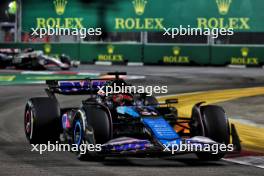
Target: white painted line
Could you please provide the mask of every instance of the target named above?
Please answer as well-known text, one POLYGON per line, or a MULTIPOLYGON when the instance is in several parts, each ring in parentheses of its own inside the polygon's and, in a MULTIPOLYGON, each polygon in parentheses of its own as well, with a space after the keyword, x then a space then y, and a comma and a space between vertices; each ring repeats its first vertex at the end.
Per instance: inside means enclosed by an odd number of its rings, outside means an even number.
POLYGON ((127 66, 143 66, 144 65, 143 62, 129 62, 128 61, 127 66))
POLYGON ((64 75, 64 74, 67 75, 79 75, 84 76, 82 75, 98 76, 100 75, 100 73, 84 72, 74 72, 76 71, 69 72, 65 72, 65 73, 61 71, 53 72, 55 71, 22 71, 21 74, 34 74, 47 75, 51 75, 55 74, 64 75))
POLYGON ((126 79, 131 80, 141 79, 145 79, 145 76, 126 76, 125 80, 126 79))
POLYGON ((46 81, 31 81, 30 82, 26 82, 23 84, 46 84, 46 81))
POLYGON ((224 158, 223 160, 239 164, 245 165, 252 166, 264 169, 264 156, 244 156, 242 157, 228 158, 224 158))
POLYGON ((101 74, 99 73, 84 72, 80 72, 78 73, 77 74, 77 75, 86 76, 84 75, 95 76, 99 76, 101 74))
POLYGON ((247 68, 246 65, 233 65, 231 64, 227 66, 230 68, 247 68))
POLYGON ((112 65, 112 62, 104 61, 97 61, 96 60, 95 65, 110 65, 108 66, 112 65))
POLYGON ((55 72, 51 71, 22 71, 21 74, 35 74, 48 75, 55 74, 55 72))

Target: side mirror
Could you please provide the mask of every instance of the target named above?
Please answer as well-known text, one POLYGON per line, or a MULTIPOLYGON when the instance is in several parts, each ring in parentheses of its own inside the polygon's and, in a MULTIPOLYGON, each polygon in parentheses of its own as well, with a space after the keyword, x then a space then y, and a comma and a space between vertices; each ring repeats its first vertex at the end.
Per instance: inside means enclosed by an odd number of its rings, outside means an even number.
POLYGON ((177 104, 178 103, 178 99, 166 99, 165 102, 167 104, 177 104))

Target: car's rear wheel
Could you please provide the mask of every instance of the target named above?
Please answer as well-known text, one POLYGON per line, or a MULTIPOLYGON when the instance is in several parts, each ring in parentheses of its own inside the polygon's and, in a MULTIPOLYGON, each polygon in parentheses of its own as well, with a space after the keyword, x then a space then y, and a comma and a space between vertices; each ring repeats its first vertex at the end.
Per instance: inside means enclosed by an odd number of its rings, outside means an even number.
POLYGON ((61 55, 60 58, 61 62, 66 64, 71 65, 71 62, 69 57, 65 55, 61 55))
MULTIPOLYGON (((192 132, 194 136, 196 135, 198 136, 203 135, 219 143, 228 145, 230 141, 229 129, 229 125, 228 120, 224 111, 221 107, 213 105, 208 105, 206 106, 201 106, 200 110, 201 112, 202 123, 201 125, 199 119, 198 114, 200 113, 196 113, 192 118, 192 120, 196 125, 197 126, 193 127, 192 132)), ((214 154, 206 152, 202 152, 200 153, 196 153, 199 159, 204 160, 218 160, 224 157, 225 153, 219 152, 221 153, 215 154, 214 154)))
POLYGON ((60 125, 60 109, 58 104, 57 101, 47 97, 41 97, 37 98, 31 98, 27 103, 25 108, 24 121, 24 128, 26 137, 31 144, 42 143, 47 143, 48 141, 53 142, 59 140, 59 135, 61 130, 60 125))

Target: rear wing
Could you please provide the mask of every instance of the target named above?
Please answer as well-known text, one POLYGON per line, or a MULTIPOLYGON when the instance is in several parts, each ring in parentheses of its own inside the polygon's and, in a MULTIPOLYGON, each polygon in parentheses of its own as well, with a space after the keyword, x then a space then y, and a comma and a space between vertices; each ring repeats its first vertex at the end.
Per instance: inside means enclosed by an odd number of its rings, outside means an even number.
POLYGON ((46 83, 48 85, 48 89, 47 90, 51 93, 61 94, 66 95, 77 95, 92 94, 96 94, 100 89, 100 87, 106 86, 106 85, 111 83, 111 80, 103 79, 77 79, 75 80, 47 80, 46 83))
POLYGON ((0 48, 0 53, 3 54, 13 55, 17 54, 21 52, 21 49, 15 48, 0 48))
POLYGON ((58 93, 56 94, 70 95, 74 95, 93 94, 97 94, 101 87, 111 84, 114 81, 119 80, 123 80, 118 76, 122 75, 126 75, 126 73, 124 72, 110 72, 105 75, 113 75, 116 77, 114 78, 109 78, 111 79, 106 78, 102 79, 91 79, 89 78, 85 79, 81 79, 61 80, 47 80, 46 83, 48 85, 48 89, 45 90, 50 94, 58 93))

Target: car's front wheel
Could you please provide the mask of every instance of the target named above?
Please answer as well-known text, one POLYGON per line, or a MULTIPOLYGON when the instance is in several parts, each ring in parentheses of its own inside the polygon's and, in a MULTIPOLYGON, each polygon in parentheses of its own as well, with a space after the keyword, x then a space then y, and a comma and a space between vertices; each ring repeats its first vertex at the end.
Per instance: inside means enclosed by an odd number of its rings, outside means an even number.
MULTIPOLYGON (((219 143, 223 144, 228 145, 230 141, 229 126, 228 118, 227 117, 224 111, 221 107, 213 105, 209 105, 200 107, 201 121, 198 117, 199 113, 194 113, 192 120, 195 125, 192 125, 192 130, 193 136, 197 135, 198 136, 203 135, 219 143)), ((215 154, 214 154, 207 152, 196 153, 199 159, 204 160, 218 160, 224 157, 225 155, 226 154, 219 151, 217 151, 221 153, 215 154)))

